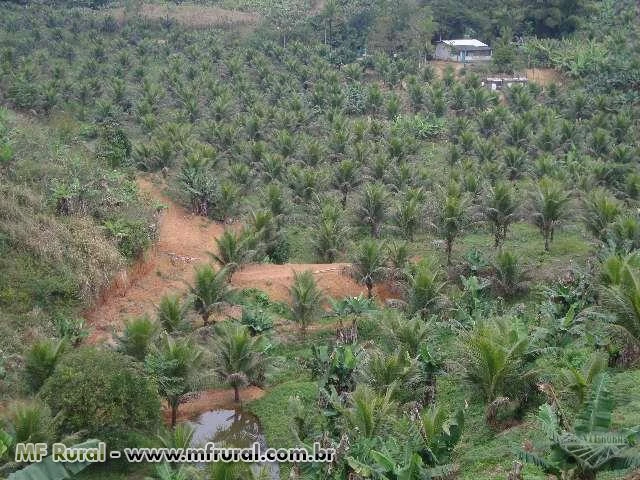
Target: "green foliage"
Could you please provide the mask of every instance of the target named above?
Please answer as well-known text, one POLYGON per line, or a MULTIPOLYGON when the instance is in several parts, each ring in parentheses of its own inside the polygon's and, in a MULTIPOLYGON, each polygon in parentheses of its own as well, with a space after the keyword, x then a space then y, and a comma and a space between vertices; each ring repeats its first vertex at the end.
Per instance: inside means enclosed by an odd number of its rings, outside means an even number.
POLYGON ((42 398, 55 414, 61 417, 60 432, 71 433, 83 430, 90 435, 100 434, 101 438, 114 449, 127 445, 132 434, 137 431, 153 431, 159 422, 159 401, 155 385, 145 375, 143 371, 133 360, 116 352, 88 347, 83 347, 65 355, 41 389, 42 398))
POLYGON ((25 372, 30 389, 34 392, 38 392, 47 379, 51 376, 57 363, 58 363, 65 351, 67 344, 64 340, 55 341, 53 340, 43 340, 33 344, 29 350, 25 358, 25 372))
POLYGON ((509 251, 504 250, 497 253, 493 266, 495 271, 495 284, 496 288, 499 292, 507 297, 513 296, 523 290, 523 280, 524 274, 518 257, 509 251))
POLYGON ((411 265, 407 268, 405 290, 408 311, 411 315, 417 313, 424 317, 433 312, 437 311, 440 307, 443 298, 441 294, 446 283, 443 279, 442 271, 426 259, 423 259, 419 262, 411 265))
POLYGON ((364 186, 359 204, 358 215, 362 223, 370 227, 371 236, 375 238, 379 238, 381 233, 382 223, 386 220, 388 212, 388 208, 387 204, 389 195, 384 186, 378 183, 371 183, 364 186))
POLYGON ((227 228, 223 234, 215 239, 218 253, 209 253, 212 259, 227 270, 230 276, 257 253, 251 249, 256 243, 256 239, 252 234, 247 231, 235 232, 227 228))
POLYGON ((605 242, 607 238, 609 228, 619 215, 621 210, 619 203, 616 199, 605 190, 597 190, 589 194, 584 203, 584 210, 585 208, 584 219, 585 225, 589 232, 598 240, 605 242))
POLYGON ((8 448, 12 448, 16 443, 47 443, 52 441, 55 436, 55 423, 50 409, 39 401, 18 402, 9 408, 8 422, 9 432, 5 432, 4 442, 8 448))
POLYGON ((318 379, 318 384, 321 389, 325 389, 325 392, 334 390, 339 394, 345 392, 351 392, 355 387, 355 373, 360 361, 362 351, 350 345, 339 345, 334 348, 326 346, 322 346, 318 347, 314 345, 311 349, 311 358, 307 363, 313 377, 318 379))
POLYGON ((172 334, 184 332, 188 331, 191 327, 186 317, 188 304, 182 303, 178 295, 166 295, 161 298, 160 304, 157 307, 157 320, 162 327, 167 333, 172 334))
POLYGON ((203 318, 204 325, 208 324, 210 315, 224 304, 229 302, 235 295, 235 291, 230 287, 228 282, 229 276, 229 271, 225 268, 216 271, 209 265, 205 265, 196 267, 194 283, 190 287, 190 292, 194 299, 194 306, 196 310, 203 318))
POLYGON ((450 415, 442 406, 436 405, 423 410, 420 414, 419 420, 421 429, 421 434, 427 446, 430 458, 427 460, 429 465, 442 465, 450 463, 454 448, 460 440, 464 430, 465 422, 465 414, 463 410, 457 410, 454 414, 450 415))
POLYGON ((373 287, 375 283, 385 278, 387 272, 386 259, 386 248, 384 243, 371 239, 366 239, 358 245, 352 261, 352 266, 355 275, 359 281, 367 287, 367 296, 370 300, 373 295, 373 287))
POLYGON ((303 335, 305 335, 308 324, 317 318, 322 310, 322 302, 324 295, 317 285, 312 273, 309 269, 303 272, 295 272, 292 286, 290 287, 289 292, 291 299, 291 316, 294 321, 299 324, 303 335))
POLYGON ((104 227, 110 236, 115 239, 119 250, 123 256, 129 259, 137 259, 141 257, 145 250, 150 247, 152 239, 149 231, 142 221, 134 221, 121 218, 117 218, 113 220, 105 220, 104 227))
POLYGON ((461 346, 462 350, 462 364, 466 381, 476 390, 487 405, 486 419, 488 423, 495 422, 495 416, 492 411, 491 407, 497 399, 504 398, 508 401, 522 402, 532 390, 537 374, 528 361, 532 347, 526 333, 506 319, 496 319, 477 324, 472 330, 463 334, 461 346))
POLYGON ((98 140, 97 153, 98 158, 103 161, 108 165, 114 168, 124 165, 131 155, 132 151, 132 146, 130 141, 124 130, 114 123, 108 122, 101 128, 98 140))
POLYGON ((518 207, 518 202, 514 194, 513 188, 506 182, 501 182, 489 189, 485 212, 485 216, 492 225, 494 230, 495 244, 496 248, 500 246, 506 238, 508 227, 514 221, 516 210, 518 207))
POLYGON ((395 404, 392 399, 393 389, 391 388, 382 394, 378 394, 370 387, 365 385, 359 384, 356 388, 351 396, 347 405, 339 409, 349 427, 355 429, 359 434, 365 438, 371 438, 382 435, 390 428, 391 413, 395 408, 395 404))
POLYGON ((543 457, 525 451, 521 456, 525 461, 534 463, 546 472, 578 479, 595 478, 598 472, 634 465, 638 462, 638 453, 634 447, 638 437, 638 427, 622 432, 611 432, 611 412, 613 408, 613 400, 608 385, 609 378, 606 373, 601 373, 594 378, 590 397, 571 432, 561 425, 556 413, 549 404, 542 405, 538 416, 540 427, 548 439, 547 444, 539 448, 547 455, 543 457))
POLYGON ((345 297, 339 300, 329 299, 333 314, 339 317, 343 317, 349 315, 362 315, 376 310, 376 304, 372 299, 366 298, 361 294, 355 297, 345 297))
POLYGON ((240 401, 239 389, 250 384, 261 385, 264 380, 264 376, 267 365, 266 344, 261 336, 252 336, 247 327, 231 323, 222 323, 216 330, 214 370, 220 379, 234 388, 236 402, 240 401))
POLYGON ((469 220, 468 201, 455 184, 448 192, 444 193, 438 204, 436 215, 436 226, 439 236, 445 240, 447 264, 451 266, 451 259, 453 244, 454 240, 459 236, 469 220))
POLYGON ((567 215, 567 205, 570 199, 569 194, 561 183, 548 177, 543 177, 538 183, 535 190, 532 195, 534 216, 534 221, 543 236, 545 244, 545 251, 549 251, 550 247, 550 243, 553 239, 556 225, 567 215))
POLYGON ((266 311, 260 308, 251 308, 243 307, 242 311, 241 322, 244 325, 254 334, 260 334, 273 328, 274 324, 272 316, 266 311))
POLYGON ((562 374, 562 386, 572 392, 576 397, 578 405, 582 405, 592 384, 599 374, 605 371, 608 365, 608 355, 597 352, 593 352, 580 369, 573 367, 563 369, 562 374))
POLYGON ((119 344, 119 349, 123 354, 128 355, 139 361, 143 361, 147 354, 151 346, 158 331, 158 324, 147 316, 143 316, 130 319, 125 322, 123 334, 118 338, 119 344))
POLYGON ((153 347, 145 359, 145 369, 155 380, 158 394, 166 399, 171 411, 171 427, 176 425, 178 407, 185 395, 197 389, 198 383, 203 383, 198 371, 202 363, 202 350, 195 345, 190 337, 175 339, 165 333, 153 347))
MULTIPOLYGON (((7 478, 10 480, 27 480, 38 479, 57 480, 72 479, 80 472, 90 466, 91 462, 61 462, 55 461, 50 456, 45 458, 42 462, 35 463, 13 473, 7 478)), ((70 446, 74 449, 93 449, 97 448, 99 441, 94 439, 70 446)))

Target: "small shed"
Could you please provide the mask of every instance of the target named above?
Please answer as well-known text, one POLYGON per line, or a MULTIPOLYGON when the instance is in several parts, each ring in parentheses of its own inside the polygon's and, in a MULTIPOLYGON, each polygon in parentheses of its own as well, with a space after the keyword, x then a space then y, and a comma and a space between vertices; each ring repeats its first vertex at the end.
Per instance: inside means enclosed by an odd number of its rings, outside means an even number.
POLYGON ((456 39, 452 40, 440 40, 436 45, 435 58, 439 60, 445 60, 465 63, 469 62, 484 61, 489 61, 492 57, 492 49, 484 43, 475 39, 456 39))

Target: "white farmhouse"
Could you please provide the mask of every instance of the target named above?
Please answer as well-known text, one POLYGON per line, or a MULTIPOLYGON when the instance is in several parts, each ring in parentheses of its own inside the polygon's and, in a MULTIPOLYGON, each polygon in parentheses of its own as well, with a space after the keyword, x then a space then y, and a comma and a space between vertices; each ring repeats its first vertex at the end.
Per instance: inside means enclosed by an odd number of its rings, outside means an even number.
POLYGON ((490 47, 481 41, 474 39, 457 39, 455 40, 441 40, 436 44, 435 58, 439 60, 455 61, 464 63, 468 62, 487 61, 492 59, 492 51, 490 47))

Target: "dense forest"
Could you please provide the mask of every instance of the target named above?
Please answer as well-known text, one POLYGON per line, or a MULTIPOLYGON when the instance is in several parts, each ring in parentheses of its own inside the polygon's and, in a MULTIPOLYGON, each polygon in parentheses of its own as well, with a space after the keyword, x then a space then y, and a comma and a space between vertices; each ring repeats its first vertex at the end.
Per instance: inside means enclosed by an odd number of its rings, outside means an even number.
POLYGON ((410 480, 435 479, 638 479, 640 474, 640 75, 638 5, 630 0, 459 1, 443 0, 224 0, 192 3, 89 0, 42 2, 0 0, 0 478, 135 480, 342 479, 410 480), (109 450, 137 447, 187 448, 211 440, 229 447, 244 447, 256 440, 273 448, 324 446, 337 452, 330 463, 134 463, 113 459, 98 464, 15 461, 21 442, 91 446, 104 441, 109 450), (436 42, 452 38, 476 38, 492 46, 492 61, 473 64, 434 60, 436 42), (528 78, 498 91, 487 87, 487 77, 528 78))

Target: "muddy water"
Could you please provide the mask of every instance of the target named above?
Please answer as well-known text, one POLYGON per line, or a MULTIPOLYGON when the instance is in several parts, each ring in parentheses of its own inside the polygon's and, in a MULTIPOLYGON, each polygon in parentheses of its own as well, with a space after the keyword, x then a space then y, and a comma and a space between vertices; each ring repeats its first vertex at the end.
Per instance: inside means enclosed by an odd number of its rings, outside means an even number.
MULTIPOLYGON (((241 448, 250 447, 257 442, 262 450, 268 447, 257 416, 249 412, 241 409, 230 410, 220 409, 205 412, 190 422, 195 428, 191 446, 202 446, 208 442, 213 442, 218 446, 236 447, 241 448)), ((268 469, 271 479, 276 480, 280 478, 278 463, 266 463, 262 465, 268 469)))

